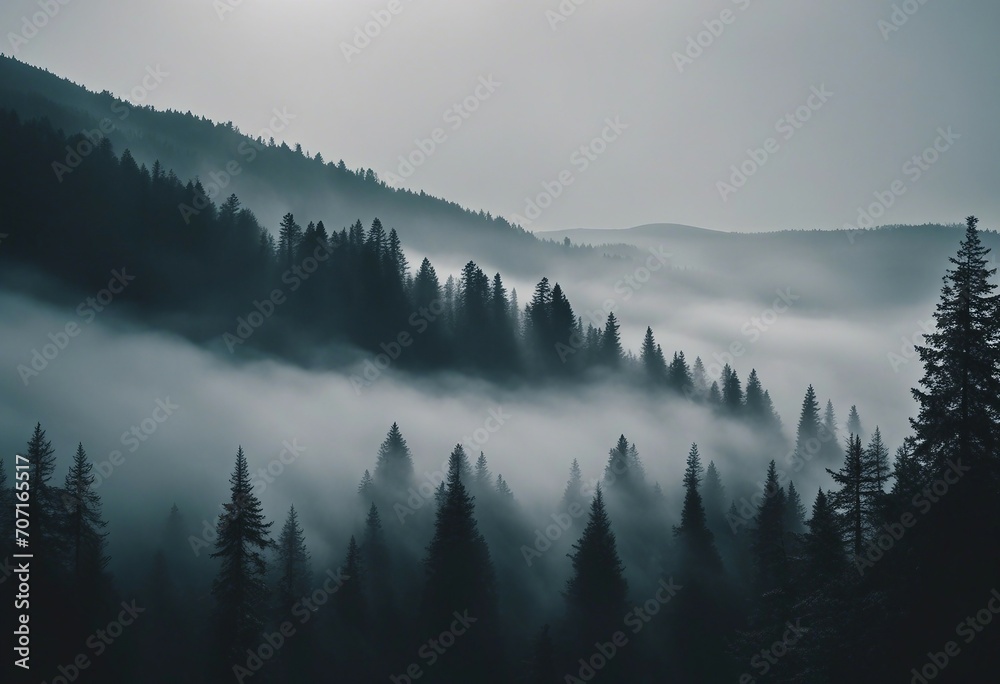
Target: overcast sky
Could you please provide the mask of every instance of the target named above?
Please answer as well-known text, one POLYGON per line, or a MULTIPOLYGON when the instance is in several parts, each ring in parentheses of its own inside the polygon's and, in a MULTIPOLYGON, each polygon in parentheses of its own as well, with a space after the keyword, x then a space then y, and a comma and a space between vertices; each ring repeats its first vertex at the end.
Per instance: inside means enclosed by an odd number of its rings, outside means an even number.
POLYGON ((399 159, 416 151, 415 139, 437 139, 435 147, 401 184, 509 217, 525 215, 525 201, 550 187, 555 198, 528 227, 534 230, 585 227, 620 228, 651 222, 674 222, 727 230, 839 228, 857 221, 859 206, 873 203, 877 191, 901 190, 877 223, 956 222, 975 212, 989 229, 1000 225, 996 162, 1000 155, 997 127, 1000 7, 994 0, 905 0, 893 21, 893 2, 778 2, 774 0, 594 0, 534 1, 356 0, 348 3, 311 0, 60 0, 6 0, 0 7, 3 52, 97 90, 106 90, 144 104, 195 112, 257 134, 281 107, 295 117, 280 136, 328 159, 399 175, 399 159), (766 162, 736 191, 718 186, 731 181, 732 165, 753 167, 747 149, 769 149, 766 162), (24 20, 49 2, 59 9, 35 35, 24 31, 24 20), (149 66, 168 74, 154 90, 133 97, 149 66), (939 150, 925 168, 904 164, 937 142, 939 150), (604 132, 613 142, 595 144, 590 161, 572 154, 604 132), (385 23, 366 44, 360 36, 376 12, 385 23), (612 134, 604 120, 616 118, 628 128, 612 134), (476 111, 463 115, 451 108, 465 99, 476 111), (701 31, 701 54, 689 47, 701 31), (563 171, 570 185, 553 185, 563 171), (790 113, 794 121, 777 126, 790 113))

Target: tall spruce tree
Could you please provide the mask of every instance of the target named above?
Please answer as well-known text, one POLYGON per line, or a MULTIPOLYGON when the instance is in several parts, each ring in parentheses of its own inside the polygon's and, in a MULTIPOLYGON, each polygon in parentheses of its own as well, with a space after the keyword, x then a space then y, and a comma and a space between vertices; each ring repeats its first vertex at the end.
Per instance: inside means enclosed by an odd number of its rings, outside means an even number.
POLYGON ((623 348, 621 344, 618 321, 613 312, 609 313, 601 336, 600 347, 600 357, 602 364, 614 368, 620 365, 624 356, 623 348))
POLYGON ((989 249, 982 246, 977 228, 978 220, 970 216, 967 220, 966 233, 956 256, 948 259, 953 266, 946 273, 940 299, 934 314, 936 329, 924 336, 924 344, 915 347, 924 368, 921 387, 911 390, 919 408, 917 417, 911 420, 916 439, 916 455, 933 473, 940 473, 949 467, 949 462, 961 458, 966 466, 975 469, 978 481, 996 490, 998 465, 997 450, 1000 416, 1000 297, 995 293, 996 285, 991 279, 997 269, 987 268, 989 249))
POLYGON ((398 425, 394 421, 379 449, 374 474, 375 485, 388 487, 392 492, 404 491, 410 486, 414 471, 411 453, 398 425))
POLYGON ((721 570, 721 559, 714 543, 714 537, 707 524, 705 509, 699 489, 702 478, 702 468, 697 444, 692 444, 687 460, 683 481, 685 492, 680 525, 674 528, 674 533, 677 538, 680 555, 680 568, 683 577, 690 577, 704 573, 717 572, 721 570))
POLYGON ((751 549, 753 554, 755 580, 759 590, 764 593, 784 586, 788 578, 788 566, 785 542, 786 494, 779 481, 775 462, 772 460, 769 464, 763 491, 763 498, 757 509, 753 522, 753 536, 751 549))
POLYGON ((827 495, 820 488, 812 508, 812 515, 808 522, 808 531, 804 538, 804 547, 809 569, 809 577, 819 587, 839 577, 846 568, 846 560, 838 515, 827 495))
POLYGON ((849 440, 844 463, 840 471, 827 470, 839 487, 832 495, 832 501, 842 518, 847 535, 848 545, 853 557, 860 557, 863 549, 868 519, 866 515, 866 493, 870 485, 870 479, 866 471, 864 450, 859 436, 853 435, 849 440))
POLYGON ((822 454, 822 444, 820 440, 821 432, 821 424, 819 414, 819 408, 815 392, 811 383, 807 389, 802 405, 798 425, 795 452, 800 462, 807 462, 816 458, 822 454))
POLYGON ((847 422, 847 432, 849 435, 853 434, 858 435, 863 437, 863 429, 856 405, 852 405, 850 411, 847 422))
POLYGON ((287 619, 287 613, 297 601, 312 591, 312 574, 310 566, 310 557, 305 543, 303 531, 299 523, 297 513, 293 504, 290 508, 277 543, 277 562, 279 575, 276 594, 280 619, 287 619))
POLYGON ((615 536, 606 510, 602 490, 598 487, 590 508, 588 523, 570 555, 573 572, 565 593, 570 621, 580 629, 584 643, 598 635, 614 632, 619 626, 625 612, 627 589, 623 565, 618 554, 615 536))
POLYGON ((498 612, 496 581, 489 550, 476 522, 474 502, 463 481, 465 454, 462 445, 456 445, 449 458, 448 479, 437 513, 433 538, 430 543, 425 564, 427 579, 423 594, 422 613, 428 631, 443 630, 455 620, 455 614, 464 611, 478 622, 449 653, 449 658, 440 663, 443 674, 469 676, 474 674, 483 681, 497 681, 501 676, 500 653, 496 623, 498 612))
POLYGON ((710 461, 706 471, 704 482, 702 486, 702 497, 706 515, 706 523, 716 538, 727 532, 732 533, 726 520, 726 491, 719 473, 714 461, 710 461))
POLYGON ((101 499, 94 489, 95 477, 92 472, 93 468, 80 442, 64 484, 62 522, 64 527, 63 538, 66 542, 70 572, 78 595, 99 594, 106 588, 105 569, 109 560, 105 552, 107 533, 103 531, 107 524, 101 517, 101 499))
POLYGON ((217 523, 217 537, 211 557, 220 559, 221 567, 212 589, 216 602, 216 625, 221 649, 219 654, 227 670, 231 664, 245 661, 245 649, 255 647, 264 623, 268 593, 265 580, 266 564, 264 552, 273 545, 268 534, 272 523, 265 521, 261 504, 254 492, 246 457, 240 445, 237 452, 235 467, 230 479, 231 500, 223 505, 223 512, 217 523))

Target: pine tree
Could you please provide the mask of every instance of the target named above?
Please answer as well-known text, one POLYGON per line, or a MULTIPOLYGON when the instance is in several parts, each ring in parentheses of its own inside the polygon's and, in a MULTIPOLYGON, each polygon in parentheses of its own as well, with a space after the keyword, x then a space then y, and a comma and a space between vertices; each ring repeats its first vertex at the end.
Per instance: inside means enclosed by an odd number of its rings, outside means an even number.
POLYGON ((713 461, 711 461, 707 468, 702 490, 702 496, 706 514, 706 521, 714 536, 718 536, 729 530, 729 526, 726 520, 726 492, 719 473, 713 461))
POLYGON ((821 425, 819 417, 819 408, 815 392, 811 383, 807 389, 803 402, 798 425, 795 452, 798 462, 808 462, 822 454, 822 446, 820 440, 821 425))
MULTIPOLYGON (((692 385, 692 376, 683 351, 677 351, 674 355, 667 372, 668 378, 668 384, 675 390, 683 393, 685 389, 692 385)), ((662 360, 663 353, 658 344, 657 351, 662 360)))
POLYGON ((434 532, 425 562, 427 578, 423 596, 422 612, 428 630, 442 630, 453 621, 455 611, 466 611, 478 621, 475 629, 471 629, 440 664, 451 672, 484 672, 495 677, 499 676, 498 645, 495 634, 497 610, 496 581, 488 547, 477 526, 473 499, 462 480, 465 455, 461 445, 456 445, 449 458, 447 486, 437 512, 434 532))
POLYGON ((395 492, 404 491, 410 486, 413 475, 413 465, 411 453, 397 423, 394 422, 390 428, 385 439, 380 446, 374 474, 374 481, 379 486, 384 486, 395 492))
POLYGON ((280 260, 286 268, 290 268, 293 264, 296 255, 302 238, 302 233, 301 228, 295 221, 293 214, 289 212, 284 215, 281 221, 279 231, 279 240, 278 247, 280 260))
POLYGON ((864 451, 860 438, 855 435, 850 438, 846 453, 845 463, 839 472, 826 469, 840 487, 839 490, 832 494, 832 501, 844 521, 849 547, 854 557, 860 557, 864 545, 867 522, 865 493, 870 484, 865 467, 864 451))
POLYGON ((358 486, 358 493, 366 500, 370 500, 374 495, 376 491, 376 485, 374 479, 370 473, 370 471, 366 469, 358 486))
POLYGON ((391 559, 377 506, 372 504, 367 515, 363 540, 361 544, 362 564, 366 571, 367 602, 373 608, 375 620, 381 634, 398 629, 395 618, 397 613, 394 599, 395 593, 392 583, 392 574, 391 559))
POLYGON ((705 368, 700 356, 697 356, 692 367, 692 392, 690 398, 698 400, 702 400, 707 396, 709 389, 705 368))
POLYGON ((858 435, 863 437, 862 425, 856 405, 852 405, 850 411, 847 422, 847 431, 849 435, 858 435))
POLYGON ((600 345, 600 350, 601 360, 603 364, 614 368, 620 365, 624 355, 620 339, 619 329, 619 325, 613 311, 608 316, 601 338, 600 345))
POLYGON ((367 614, 365 568, 360 547, 352 534, 349 541, 344 562, 342 566, 345 582, 337 589, 336 602, 338 615, 342 622, 347 628, 356 632, 364 632, 366 628, 367 614))
POLYGON ((785 544, 786 494, 779 482, 775 463, 772 459, 769 465, 763 491, 764 497, 757 509, 754 521, 752 548, 757 586, 763 593, 784 586, 788 576, 787 557, 785 544))
POLYGON ((68 544, 69 568, 78 595, 101 592, 105 579, 103 574, 109 560, 105 553, 107 534, 103 531, 107 524, 101 517, 101 501, 94 488, 95 477, 92 473, 93 467, 88 459, 81 443, 75 453, 73 463, 66 477, 63 497, 64 509, 61 517, 64 525, 63 537, 68 544))
POLYGON ((759 420, 764 421, 769 418, 768 411, 764 401, 763 390, 756 370, 752 369, 747 379, 745 390, 744 403, 745 411, 748 417, 759 420))
POLYGON ((933 473, 941 473, 957 458, 975 471, 978 483, 995 491, 997 487, 998 460, 996 456, 1000 416, 1000 298, 994 293, 996 286, 990 279, 997 271, 987 267, 988 248, 982 247, 977 228, 978 219, 969 216, 965 236, 956 256, 948 259, 954 268, 947 270, 939 302, 934 314, 936 329, 924 336, 924 344, 915 348, 925 369, 920 388, 911 390, 919 406, 918 417, 910 420, 916 436, 916 455, 933 473))
POLYGON ((217 523, 216 551, 210 557, 221 559, 221 567, 212 589, 216 602, 216 619, 222 650, 220 654, 228 668, 229 664, 239 662, 244 658, 246 649, 256 645, 256 641, 263 626, 268 592, 265 580, 266 565, 264 551, 273 546, 268 534, 272 522, 265 522, 261 504, 254 493, 246 458, 241 446, 237 452, 235 468, 230 479, 231 497, 217 523))
POLYGON ((805 509, 800 497, 794 485, 794 482, 790 482, 786 497, 786 505, 785 509, 786 513, 784 524, 786 532, 795 535, 801 535, 805 530, 805 509))
POLYGON ((720 408, 723 402, 722 395, 720 391, 718 382, 714 380, 709 388, 707 402, 708 400, 709 405, 715 408, 720 408))
POLYGON ((570 623, 578 626, 585 643, 595 634, 613 633, 618 627, 625 610, 627 589, 623 565, 618 555, 615 536, 607 514, 601 490, 599 486, 590 508, 589 520, 578 542, 573 546, 574 552, 570 554, 573 572, 565 593, 570 623))
POLYGON ((655 385, 666 384, 667 374, 667 368, 662 352, 656 344, 651 327, 647 327, 641 349, 640 360, 648 380, 655 385))
POLYGON ((715 546, 713 535, 707 526, 705 510, 699 488, 702 477, 702 469, 697 444, 692 444, 686 463, 686 468, 683 480, 685 493, 680 526, 675 527, 674 533, 678 540, 681 557, 680 564, 684 577, 705 572, 717 572, 721 570, 721 560, 715 546))
POLYGON ((287 619, 287 613, 297 601, 311 592, 312 574, 310 566, 310 557, 305 543, 303 531, 298 521, 298 516, 293 505, 291 506, 277 543, 277 561, 279 576, 276 594, 280 613, 279 619, 287 619))
POLYGON ((504 480, 503 476, 498 474, 496 485, 496 492, 501 499, 502 500, 513 500, 513 493, 506 481, 504 480))
POLYGON ((821 459, 827 463, 834 462, 840 457, 840 450, 836 418, 832 401, 828 400, 825 407, 823 421, 820 428, 819 437, 821 444, 821 459))
POLYGON ((804 538, 804 548, 808 563, 810 577, 819 587, 839 577, 846 568, 846 560, 838 516, 832 504, 821 488, 812 507, 812 514, 808 524, 808 531, 804 538))
POLYGON ((882 433, 877 424, 864 454, 864 464, 866 485, 864 490, 865 502, 865 511, 870 529, 877 528, 884 508, 886 491, 891 473, 889 465, 889 452, 882 440, 882 433))
POLYGON ((582 473, 577 459, 573 459, 570 470, 570 475, 563 493, 561 508, 567 509, 574 504, 582 506, 584 501, 582 477, 582 473))
POLYGON ((492 475, 489 470, 487 460, 483 451, 481 451, 476 463, 475 468, 474 480, 478 488, 482 487, 483 491, 492 484, 492 475))
POLYGON ((723 367, 722 376, 722 405, 725 410, 734 415, 738 414, 743 406, 743 394, 740 381, 736 371, 727 364, 723 367))
POLYGON ((57 502, 58 492, 50 483, 55 469, 56 462, 51 442, 47 440, 45 431, 41 429, 40 423, 36 423, 33 435, 28 443, 26 455, 29 460, 29 478, 31 498, 31 533, 39 545, 48 548, 50 553, 55 553, 56 549, 52 548, 59 538, 60 512, 57 502))

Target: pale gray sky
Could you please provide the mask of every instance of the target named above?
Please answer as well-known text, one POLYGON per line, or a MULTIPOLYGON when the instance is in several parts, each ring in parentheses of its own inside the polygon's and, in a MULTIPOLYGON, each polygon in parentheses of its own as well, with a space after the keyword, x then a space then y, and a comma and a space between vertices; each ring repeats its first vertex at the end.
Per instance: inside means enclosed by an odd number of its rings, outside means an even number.
POLYGON ((839 228, 857 221, 858 207, 876 202, 873 192, 901 189, 877 223, 956 222, 975 212, 989 229, 1000 225, 997 164, 1000 136, 997 130, 1000 6, 993 0, 928 0, 794 3, 769 0, 562 0, 531 1, 359 0, 350 3, 309 0, 6 0, 0 8, 1 51, 95 89, 130 97, 150 66, 169 75, 140 102, 232 121, 251 134, 267 125, 276 106, 296 116, 282 134, 290 144, 381 173, 398 172, 398 158, 418 151, 414 140, 438 138, 434 149, 402 184, 509 217, 525 214, 525 199, 550 187, 557 196, 528 228, 623 227, 652 222, 675 222, 728 230, 839 228), (747 149, 769 148, 768 159, 736 192, 720 190, 719 181, 730 182, 732 164, 752 166, 747 149), (586 160, 573 152, 599 135, 614 116, 627 126, 586 160), (375 12, 384 19, 374 38, 346 57, 345 51, 375 12), (938 142, 937 160, 923 169, 906 162, 938 142), (780 118, 810 104, 807 122, 776 127, 780 118), (707 30, 700 55, 678 66, 678 57, 707 30), (464 118, 451 107, 467 98, 476 111, 464 118), (949 128, 960 137, 946 142, 937 131, 949 128), (572 185, 552 186, 564 169, 572 185), (823 86, 830 95, 809 97, 823 86), (44 23, 36 34, 24 26, 44 23))

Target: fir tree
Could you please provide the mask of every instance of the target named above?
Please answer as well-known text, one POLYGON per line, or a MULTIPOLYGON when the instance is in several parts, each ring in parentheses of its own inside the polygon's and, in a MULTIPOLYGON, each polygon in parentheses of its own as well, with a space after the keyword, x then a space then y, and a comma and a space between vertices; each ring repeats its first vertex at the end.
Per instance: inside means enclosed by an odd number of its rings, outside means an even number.
POLYGON ((784 524, 786 533, 794 535, 799 535, 803 533, 805 529, 805 509, 800 497, 795 487, 794 482, 790 482, 787 490, 785 511, 786 513, 784 524))
POLYGON ((837 513, 826 494, 820 489, 813 505, 811 517, 808 522, 808 531, 804 538, 804 548, 808 562, 810 578, 819 586, 835 579, 843 573, 846 567, 846 561, 837 513))
POLYGON ((237 452, 235 468, 230 479, 231 497, 217 523, 216 551, 210 557, 221 559, 221 567, 212 589, 216 602, 216 622, 222 647, 221 656, 227 664, 242 662, 246 649, 256 646, 256 641, 263 626, 268 591, 265 581, 266 565, 264 551, 273 546, 268 534, 272 523, 265 521, 261 505, 254 493, 246 458, 241 446, 237 452))
POLYGON ((990 280, 997 270, 986 267, 989 250, 981 245, 975 217, 968 217, 964 239, 956 256, 948 259, 954 267, 946 272, 940 300, 934 314, 936 329, 924 336, 924 344, 915 348, 925 369, 920 389, 912 389, 919 408, 918 417, 910 420, 916 436, 916 455, 933 473, 941 473, 957 458, 977 472, 975 479, 995 490, 997 485, 997 464, 996 451, 1000 413, 1000 299, 994 292, 997 286, 990 280))
POLYGON ((64 488, 64 510, 61 517, 65 528, 63 536, 68 545, 70 571, 78 594, 99 592, 103 583, 103 574, 109 560, 105 553, 107 534, 103 531, 107 524, 101 517, 101 499, 94 490, 95 477, 92 473, 93 467, 88 459, 81 443, 75 453, 73 463, 66 477, 64 488))
POLYGON ((618 555, 615 536, 605 506, 602 492, 599 486, 590 508, 589 520, 579 540, 573 547, 574 551, 570 554, 573 572, 565 594, 571 623, 581 628, 584 640, 589 640, 592 634, 612 633, 618 626, 624 614, 627 589, 623 565, 618 555))
POLYGON ((410 486, 413 475, 413 464, 410 451, 397 423, 394 422, 390 428, 385 439, 380 446, 373 479, 377 485, 387 487, 392 491, 404 491, 410 486))
POLYGON ((841 488, 832 495, 832 501, 843 519, 847 535, 849 547, 854 557, 860 557, 864 544, 867 523, 865 494, 871 484, 866 472, 864 451, 860 438, 855 435, 850 438, 846 453, 845 461, 840 471, 826 470, 841 488))
POLYGON ((795 451, 798 462, 807 462, 822 454, 822 446, 820 440, 821 425, 819 415, 819 407, 813 387, 809 384, 803 401, 797 431, 797 437, 795 451))
POLYGON ((702 495, 706 516, 706 521, 714 536, 718 536, 730 530, 726 520, 726 492, 719 473, 713 461, 711 461, 707 468, 702 489, 702 495))
POLYGON ((499 676, 498 647, 496 636, 497 597, 494 571, 488 547, 477 526, 473 499, 462 480, 465 455, 461 445, 456 445, 449 458, 447 486, 437 512, 434 531, 425 563, 427 578, 423 596, 423 616, 429 630, 443 630, 453 621, 455 612, 464 610, 478 622, 449 653, 449 660, 441 662, 442 669, 465 674, 471 671, 489 673, 488 682, 499 676))
POLYGON ((286 611, 290 610, 297 601, 311 592, 312 575, 310 565, 310 557, 305 543, 303 531, 298 521, 298 516, 294 506, 291 506, 277 543, 277 562, 279 574, 277 589, 278 606, 281 612, 280 619, 287 619, 286 611))
POLYGON ((603 364, 612 367, 617 367, 621 364, 624 354, 620 340, 619 325, 613 311, 608 316, 601 338, 600 345, 600 357, 603 364))
POLYGON ((705 572, 718 572, 721 568, 721 560, 715 547, 713 535, 707 526, 705 510, 699 488, 702 477, 702 469, 697 444, 692 444, 687 460, 686 468, 683 480, 685 493, 680 526, 675 528, 674 533, 678 540, 681 556, 681 565, 684 576, 705 572))
POLYGON ((581 507, 584 501, 582 475, 578 460, 574 459, 571 465, 569 478, 565 487, 562 499, 562 509, 568 509, 573 503, 581 507))
POLYGON ((862 425, 856 405, 852 405, 849 414, 847 422, 847 431, 849 435, 858 435, 863 437, 862 425))
POLYGON ((788 570, 785 543, 786 495, 779 482, 775 463, 772 459, 769 465, 763 491, 764 497, 757 509, 754 522, 752 549, 754 560, 756 582, 761 591, 765 592, 782 587, 787 580, 788 570))
POLYGON ((667 367, 661 350, 656 343, 651 328, 647 327, 641 349, 640 358, 643 368, 649 381, 656 385, 665 384, 667 377, 667 367))
MULTIPOLYGON (((684 351, 677 351, 674 355, 667 372, 669 386, 679 392, 683 392, 685 388, 692 386, 692 376, 684 355, 684 351)), ((657 346, 658 355, 662 358, 662 350, 657 346)))

